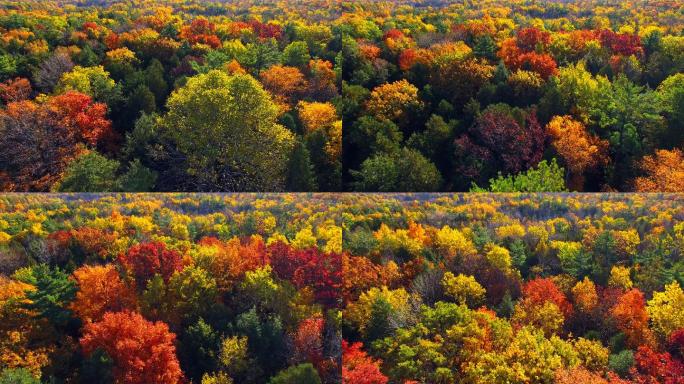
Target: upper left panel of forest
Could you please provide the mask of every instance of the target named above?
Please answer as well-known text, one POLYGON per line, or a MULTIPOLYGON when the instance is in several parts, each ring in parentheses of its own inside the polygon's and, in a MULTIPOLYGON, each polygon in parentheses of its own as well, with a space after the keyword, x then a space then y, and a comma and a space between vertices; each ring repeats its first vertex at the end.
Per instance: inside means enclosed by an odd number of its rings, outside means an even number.
POLYGON ((340 88, 342 4, 336 1, 237 0, 228 3, 193 0, 159 0, 111 1, 81 0, 0 0, 0 191, 75 192, 130 191, 340 191, 342 130, 340 88))

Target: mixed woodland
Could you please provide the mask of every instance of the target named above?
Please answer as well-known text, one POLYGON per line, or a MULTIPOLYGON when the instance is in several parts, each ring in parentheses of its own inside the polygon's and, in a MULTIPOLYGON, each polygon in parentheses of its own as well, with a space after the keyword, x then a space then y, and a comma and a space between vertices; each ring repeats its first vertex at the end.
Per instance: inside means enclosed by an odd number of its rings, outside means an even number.
POLYGON ((458 195, 434 194, 288 194, 190 195, 186 194, 38 195, 4 195, 0 201, 0 383, 230 384, 235 383, 310 384, 510 383, 529 384, 684 384, 684 206, 681 195, 568 194, 470 194, 458 195))
POLYGON ((0 194, 0 384, 259 384, 578 384, 684 384, 684 195, 662 193, 616 194, 612 191, 684 192, 684 6, 676 1, 397 0, 231 1, 175 0, 0 0, 0 192, 56 192, 52 194, 0 194), (450 192, 452 193, 356 194, 186 193, 182 192, 306 191, 450 192), (460 192, 559 192, 553 194, 460 192))
POLYGON ((684 170, 684 55, 684 18, 681 4, 675 1, 646 2, 587 0, 567 2, 501 1, 456 2, 436 1, 230 1, 167 0, 159 1, 1 1, 0 6, 0 186, 3 191, 379 191, 682 191, 684 170))
POLYGON ((402 1, 380 2, 361 0, 343 15, 342 70, 343 162, 345 190, 366 191, 426 191, 513 190, 502 186, 502 180, 528 191, 681 191, 684 166, 684 12, 680 1, 542 1, 492 0, 456 2, 444 1, 402 1), (529 173, 550 174, 552 181, 544 186, 511 179, 529 177, 529 173))
POLYGON ((337 111, 341 37, 336 16, 341 10, 323 1, 272 1, 267 4, 253 1, 210 2, 194 0, 86 1, 3 0, 0 5, 0 189, 4 191, 330 191, 341 190, 341 118, 337 111))
POLYGON ((480 384, 503 383, 684 384, 684 261, 682 257, 684 204, 680 195, 558 194, 470 194, 460 195, 357 195, 343 219, 343 359, 342 374, 344 383, 457 383, 480 384))
POLYGON ((23 195, 0 196, 0 384, 74 383, 163 384, 299 383, 304 384, 339 383, 341 375, 341 228, 330 196, 306 197, 299 195, 147 195, 23 195))

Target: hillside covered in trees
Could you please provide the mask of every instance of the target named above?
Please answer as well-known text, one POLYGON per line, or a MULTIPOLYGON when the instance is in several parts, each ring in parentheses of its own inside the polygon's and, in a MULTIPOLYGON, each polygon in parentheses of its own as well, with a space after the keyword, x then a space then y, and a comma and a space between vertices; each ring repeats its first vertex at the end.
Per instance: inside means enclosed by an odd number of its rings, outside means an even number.
POLYGON ((0 185, 2 191, 335 191, 341 189, 341 118, 337 111, 341 37, 337 23, 341 8, 328 1, 254 1, 142 0, 130 1, 52 0, 4 1, 0 1, 0 185))
POLYGON ((535 1, 495 0, 473 1, 358 1, 342 16, 343 142, 345 190, 374 191, 467 191, 471 189, 549 191, 683 191, 684 168, 684 13, 681 1, 535 1), (528 180, 529 173, 549 175, 550 183, 542 184, 528 180))

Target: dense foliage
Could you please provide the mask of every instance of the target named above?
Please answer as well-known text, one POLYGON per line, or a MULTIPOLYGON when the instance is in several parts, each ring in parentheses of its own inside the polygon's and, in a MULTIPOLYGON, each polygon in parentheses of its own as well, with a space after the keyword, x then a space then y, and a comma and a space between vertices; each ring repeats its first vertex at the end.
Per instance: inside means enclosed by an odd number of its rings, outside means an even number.
POLYGON ((298 197, 294 195, 136 195, 91 196, 85 195, 7 195, 0 197, 0 383, 116 383, 123 384, 336 383, 340 381, 342 348, 340 322, 342 271, 340 218, 330 197, 298 197))
POLYGON ((477 383, 562 384, 566 383, 681 384, 684 377, 684 223, 684 203, 681 195, 542 194, 388 195, 184 195, 80 195, 7 195, 0 197, 0 383, 292 383, 477 383))
POLYGON ((341 189, 341 149, 342 121, 338 112, 341 34, 338 20, 341 9, 325 1, 273 1, 260 5, 253 1, 209 2, 190 0, 83 1, 5 0, 0 2, 0 189, 4 191, 333 191, 341 189))
POLYGON ((499 175, 504 178, 524 173, 545 160, 550 164, 554 159, 562 169, 561 178, 539 186, 539 191, 682 191, 684 135, 684 18, 680 1, 531 1, 489 0, 468 2, 399 0, 382 2, 360 0, 343 16, 342 67, 342 92, 344 185, 346 190, 377 191, 463 191, 489 187, 499 175))
POLYGON ((684 19, 679 1, 607 2, 602 0, 453 2, 438 0, 351 1, 329 0, 302 1, 98 0, 1 0, 0 11, 0 190, 8 191, 435 191, 501 190, 501 182, 519 191, 683 191, 684 165, 684 19), (545 166, 554 167, 548 179, 543 177, 545 166))
POLYGON ((343 221, 343 379, 350 383, 520 383, 620 383, 684 383, 684 358, 681 345, 684 333, 684 264, 681 254, 684 238, 682 195, 547 194, 543 195, 468 194, 464 195, 357 195, 343 221))

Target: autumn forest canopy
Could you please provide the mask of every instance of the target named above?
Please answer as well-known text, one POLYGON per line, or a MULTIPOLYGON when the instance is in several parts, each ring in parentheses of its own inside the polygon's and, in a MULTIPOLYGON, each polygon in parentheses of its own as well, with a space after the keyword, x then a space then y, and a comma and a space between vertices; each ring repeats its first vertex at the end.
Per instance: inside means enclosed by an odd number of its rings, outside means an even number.
POLYGON ((466 191, 470 190, 513 191, 681 191, 684 166, 684 55, 684 9, 678 1, 534 1, 494 0, 457 2, 420 0, 387 2, 359 1, 343 16, 342 55, 343 180, 346 190, 373 191, 466 191))
POLYGON ((230 384, 234 383, 307 384, 337 383, 354 384, 494 384, 680 384, 684 382, 684 203, 682 195, 569 194, 306 194, 174 194, 7 194, 0 197, 0 383, 230 384))
POLYGON ((146 0, 124 1, 66 0, 1 0, 0 5, 0 190, 7 191, 484 191, 683 191, 684 167, 684 10, 678 1, 568 1, 500 0, 470 1, 254 1, 146 0))
POLYGON ((5 191, 333 191, 341 189, 341 119, 337 110, 341 41, 336 12, 323 1, 261 4, 250 1, 213 2, 195 1, 56 1, 0 1, 0 188, 5 191))
POLYGON ((342 232, 331 197, 299 197, 295 195, 151 195, 143 194, 90 197, 86 195, 55 196, 26 194, 0 196, 0 379, 2 384, 71 383, 163 384, 298 383, 339 383, 341 351, 340 313, 342 232))
POLYGON ((0 0, 0 384, 684 384, 684 4, 679 0, 585 0, 0 0))

